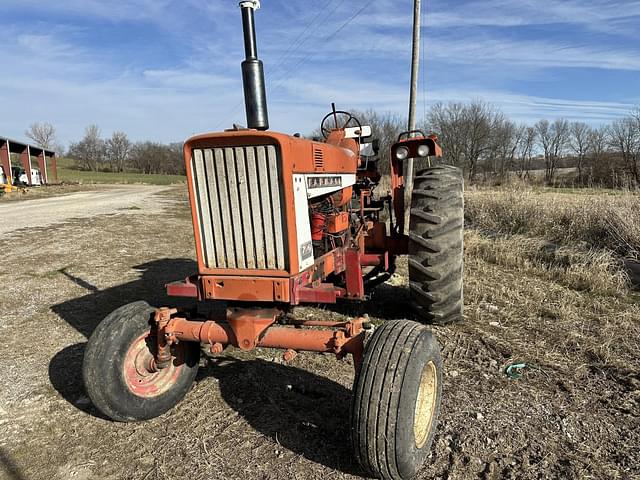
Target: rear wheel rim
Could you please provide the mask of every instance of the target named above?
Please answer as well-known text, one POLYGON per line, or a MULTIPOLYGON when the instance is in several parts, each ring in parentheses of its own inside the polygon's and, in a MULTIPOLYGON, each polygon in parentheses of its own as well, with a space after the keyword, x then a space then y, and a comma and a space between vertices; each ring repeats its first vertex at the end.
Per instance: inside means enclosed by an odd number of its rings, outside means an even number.
POLYGON ((139 397, 146 398, 156 397, 170 390, 178 380, 184 367, 183 345, 179 344, 172 349, 173 356, 168 366, 162 369, 157 368, 154 355, 155 345, 150 336, 149 332, 145 332, 134 340, 126 353, 123 366, 123 374, 126 385, 130 392, 139 397))
POLYGON ((421 449, 425 445, 429 437, 429 434, 432 428, 435 412, 438 384, 437 371, 434 361, 429 361, 425 366, 421 375, 414 416, 414 435, 416 448, 421 449))

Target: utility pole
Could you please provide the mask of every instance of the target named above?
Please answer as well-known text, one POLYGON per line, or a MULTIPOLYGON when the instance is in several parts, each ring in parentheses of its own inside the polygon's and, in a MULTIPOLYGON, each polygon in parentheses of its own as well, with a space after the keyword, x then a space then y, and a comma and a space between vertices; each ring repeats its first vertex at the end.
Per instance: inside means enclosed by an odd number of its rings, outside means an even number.
MULTIPOLYGON (((412 54, 410 96, 409 104, 408 131, 416 130, 415 112, 416 108, 420 57, 420 35, 421 13, 421 0, 414 0, 413 28, 412 54)), ((405 178, 405 205, 410 205, 407 201, 407 198, 410 203, 411 194, 413 187, 413 182, 414 158, 407 159, 405 178)), ((405 225, 410 225, 406 221, 405 225)))
POLYGON ((408 130, 415 130, 416 127, 415 114, 417 100, 418 78, 419 74, 420 50, 421 6, 421 0, 414 0, 413 31, 412 56, 411 73, 411 80, 409 106, 409 111, 408 130))

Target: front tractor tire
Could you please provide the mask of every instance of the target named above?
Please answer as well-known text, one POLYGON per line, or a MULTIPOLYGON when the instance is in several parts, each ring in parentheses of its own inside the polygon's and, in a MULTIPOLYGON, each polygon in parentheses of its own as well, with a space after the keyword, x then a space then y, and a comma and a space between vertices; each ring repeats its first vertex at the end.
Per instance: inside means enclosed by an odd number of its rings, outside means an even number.
POLYGON ((358 461, 369 475, 387 480, 404 480, 413 478, 428 456, 436 428, 442 393, 442 362, 438 343, 426 326, 405 319, 386 322, 374 332, 366 347, 362 363, 354 383, 351 417, 351 428, 353 447, 358 461))
POLYGON ((409 238, 409 256, 408 263, 411 301, 421 322, 434 324, 444 324, 461 321, 463 317, 463 236, 464 218, 463 175, 461 169, 447 165, 440 165, 418 171, 415 178, 411 200, 409 238))
POLYGON ((191 387, 198 369, 200 348, 197 343, 181 342, 172 347, 172 359, 169 365, 163 369, 156 369, 154 358, 156 348, 155 331, 152 327, 155 309, 145 302, 139 301, 120 307, 107 316, 98 326, 89 339, 84 355, 83 368, 83 375, 86 391, 95 407, 111 419, 124 422, 145 420, 161 415, 173 407, 184 397, 191 387))

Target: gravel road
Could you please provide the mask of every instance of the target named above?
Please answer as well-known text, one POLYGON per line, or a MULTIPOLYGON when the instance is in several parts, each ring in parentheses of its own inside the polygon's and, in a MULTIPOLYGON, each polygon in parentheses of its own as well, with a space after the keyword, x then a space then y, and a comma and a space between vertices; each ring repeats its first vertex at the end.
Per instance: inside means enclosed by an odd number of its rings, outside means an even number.
POLYGON ((64 222, 71 219, 92 217, 99 215, 118 213, 158 213, 162 212, 162 206, 158 201, 158 197, 152 198, 152 195, 170 188, 165 186, 137 185, 111 185, 100 187, 96 190, 75 193, 59 196, 14 202, 0 203, 0 236, 23 228, 42 227, 64 222))

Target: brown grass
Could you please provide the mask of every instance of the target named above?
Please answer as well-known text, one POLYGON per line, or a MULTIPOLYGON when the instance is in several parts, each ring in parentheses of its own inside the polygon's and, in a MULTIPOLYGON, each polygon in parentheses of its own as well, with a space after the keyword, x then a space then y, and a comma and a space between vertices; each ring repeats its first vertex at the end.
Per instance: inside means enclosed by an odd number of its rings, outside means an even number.
MULTIPOLYGON (((639 387, 632 372, 637 372, 639 358, 636 354, 640 332, 638 297, 618 294, 625 286, 617 271, 602 270, 608 261, 599 258, 589 265, 589 252, 574 258, 574 263, 570 268, 558 267, 547 259, 541 260, 525 250, 528 245, 533 250, 541 245, 534 239, 515 237, 504 239, 487 239, 474 232, 467 232, 465 258, 465 290, 466 320, 481 331, 477 336, 489 343, 506 358, 531 362, 547 369, 562 373, 564 383, 572 388, 595 392, 599 374, 617 376, 620 383, 632 382, 631 393, 639 387), (497 322, 496 328, 485 327, 491 320, 497 322), (580 382, 594 383, 594 389, 589 388, 580 382)), ((612 402, 626 403, 628 397, 626 393, 611 393, 612 402)))
POLYGON ((467 192, 465 216, 468 225, 485 233, 496 235, 523 235, 542 238, 559 245, 580 245, 584 249, 602 249, 624 257, 636 259, 640 258, 640 196, 630 193, 624 193, 619 195, 550 193, 524 189, 516 190, 472 190, 467 192))
POLYGON ((619 260, 610 252, 605 250, 591 249, 578 246, 556 246, 541 238, 535 238, 518 235, 503 237, 489 238, 481 235, 476 231, 471 230, 465 234, 465 248, 467 255, 480 257, 486 262, 542 277, 564 285, 575 290, 607 294, 626 294, 628 280, 627 276, 621 268, 619 260))

